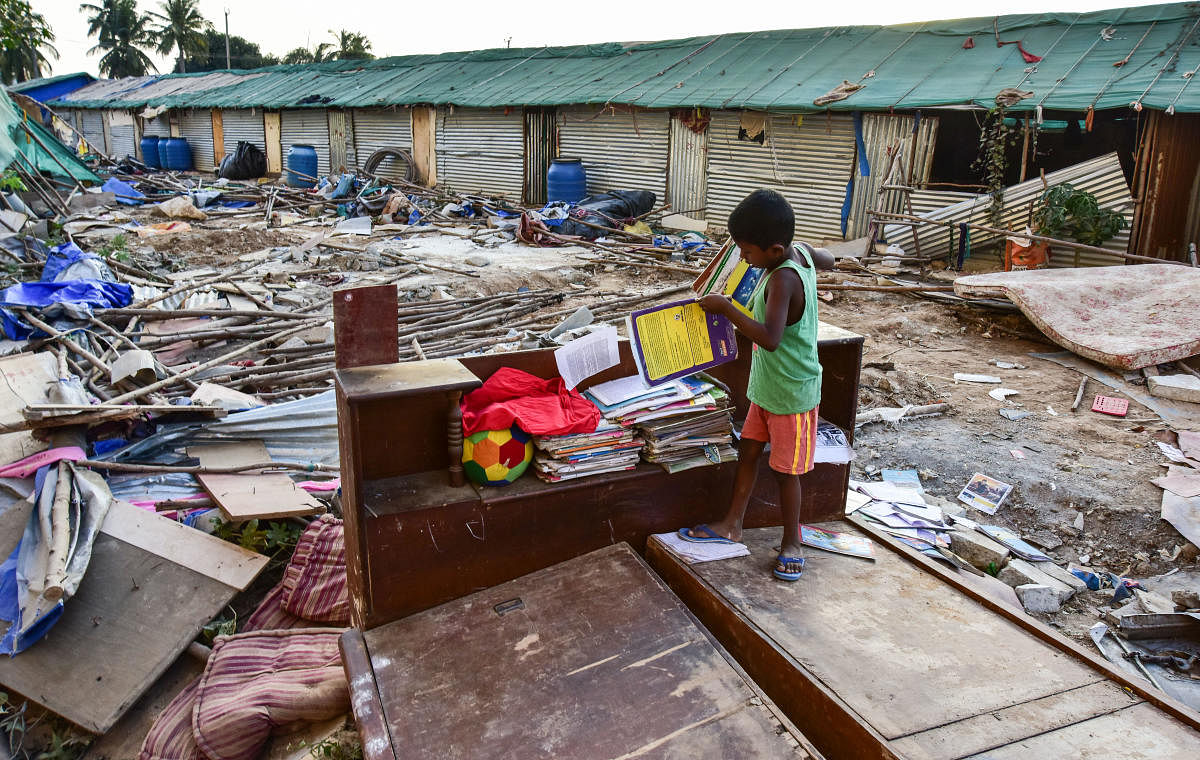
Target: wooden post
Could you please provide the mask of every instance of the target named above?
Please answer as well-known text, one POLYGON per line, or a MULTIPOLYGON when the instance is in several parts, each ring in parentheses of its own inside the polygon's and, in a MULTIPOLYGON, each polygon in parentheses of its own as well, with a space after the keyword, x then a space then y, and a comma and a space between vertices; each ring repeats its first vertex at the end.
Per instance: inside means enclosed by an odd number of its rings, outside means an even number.
POLYGON ((1019 182, 1024 182, 1027 174, 1027 162, 1029 149, 1030 133, 1030 118, 1027 114, 1024 120, 1023 136, 1020 178, 1019 182))
POLYGON ((461 487, 465 485, 464 473, 462 461, 463 451, 463 440, 462 413, 460 403, 462 391, 453 391, 448 394, 449 404, 447 430, 447 441, 449 460, 449 484, 454 487, 461 487))
POLYGON ((282 174, 281 122, 281 116, 279 112, 264 112, 265 149, 267 160, 267 173, 272 174, 282 174))
POLYGON ((413 157, 418 176, 416 181, 427 187, 434 187, 437 183, 436 124, 437 111, 435 106, 414 106, 411 111, 411 122, 413 146, 413 157))
POLYGON ((218 168, 225 155, 223 143, 223 114, 221 110, 215 108, 211 110, 211 119, 213 143, 213 149, 214 163, 218 168))

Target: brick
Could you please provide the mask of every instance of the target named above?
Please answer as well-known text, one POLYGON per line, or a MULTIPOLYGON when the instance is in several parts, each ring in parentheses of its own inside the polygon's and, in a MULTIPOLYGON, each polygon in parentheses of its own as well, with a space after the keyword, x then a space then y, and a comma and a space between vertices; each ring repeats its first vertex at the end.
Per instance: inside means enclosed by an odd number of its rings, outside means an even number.
POLYGON ((954 530, 950 534, 951 545, 949 549, 975 567, 985 571, 992 562, 998 568, 1003 567, 1005 560, 1010 554, 1008 548, 977 531, 963 530, 954 530))
POLYGON ((1023 584, 1015 587, 1015 591, 1023 606, 1027 612, 1050 613, 1059 612, 1063 601, 1055 588, 1041 584, 1023 584))
POLYGON ((1156 396, 1169 399, 1195 403, 1200 403, 1200 379, 1189 375, 1180 374, 1147 378, 1147 385, 1151 393, 1156 396))

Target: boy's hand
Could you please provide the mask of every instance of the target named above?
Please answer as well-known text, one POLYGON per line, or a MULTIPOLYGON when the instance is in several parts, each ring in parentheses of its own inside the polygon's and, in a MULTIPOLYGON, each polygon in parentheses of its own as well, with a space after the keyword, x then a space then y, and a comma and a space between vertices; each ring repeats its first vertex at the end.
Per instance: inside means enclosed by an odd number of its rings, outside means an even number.
POLYGON ((725 296, 721 294, 708 294, 699 299, 699 305, 705 312, 726 315, 733 309, 732 302, 725 296))

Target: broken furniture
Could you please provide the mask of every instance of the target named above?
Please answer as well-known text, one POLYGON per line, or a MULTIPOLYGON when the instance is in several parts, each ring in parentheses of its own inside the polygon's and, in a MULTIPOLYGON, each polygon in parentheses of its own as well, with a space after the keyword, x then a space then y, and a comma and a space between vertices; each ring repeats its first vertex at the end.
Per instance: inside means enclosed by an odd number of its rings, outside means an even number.
POLYGON ((633 757, 690 757, 819 758, 801 733, 774 707, 627 544, 609 546, 429 610, 366 631, 352 630, 343 635, 341 646, 366 759, 422 758, 633 757))
MULTIPOLYGON (((810 550, 801 583, 774 583, 764 580, 775 560, 778 529, 751 529, 742 536, 751 556, 690 565, 652 538, 646 553, 650 564, 774 702, 823 753, 831 757, 980 758, 1058 758, 1117 754, 1123 758, 1183 758, 1200 753, 1200 715, 1148 687, 1128 693, 1121 679, 1110 676, 1107 664, 1062 638, 1057 644, 997 612, 1002 604, 984 604, 976 594, 957 590, 921 566, 935 561, 874 535, 886 547, 876 551, 876 561, 810 550)), ((836 522, 831 529, 862 533, 846 522, 836 522)), ((1007 614, 1039 625, 1018 611, 1007 614)))
MULTIPOLYGON (((702 522, 722 511, 730 495, 736 462, 670 474, 655 464, 640 463, 636 469, 550 484, 527 475, 508 487, 451 486, 448 473, 456 458, 447 447, 454 434, 448 395, 474 386, 505 365, 545 378, 558 375, 553 350, 547 349, 442 360, 338 369, 337 396, 342 465, 342 490, 353 626, 370 628, 624 540, 640 552, 648 535, 702 522)), ((821 417, 853 434, 863 338, 830 325, 820 325, 818 352, 824 371, 821 417)), ((850 465, 819 464, 803 478, 802 520, 830 519, 842 515, 850 465)), ((763 457, 760 479, 746 517, 746 526, 779 525, 774 482, 763 457)), ((744 395, 750 362, 750 344, 741 342, 738 359, 709 373, 730 387, 739 419, 749 407, 744 395)), ((627 341, 620 342, 621 363, 583 382, 581 388, 637 372, 627 341)), ((338 336, 355 326, 337 322, 338 336)))
POLYGON ((1168 264, 1141 264, 1137 265, 1001 272, 960 277, 954 282, 955 294, 964 297, 1008 297, 1042 333, 1058 344, 1079 355, 1116 369, 1130 370, 1186 358, 1200 353, 1200 269, 1168 264))

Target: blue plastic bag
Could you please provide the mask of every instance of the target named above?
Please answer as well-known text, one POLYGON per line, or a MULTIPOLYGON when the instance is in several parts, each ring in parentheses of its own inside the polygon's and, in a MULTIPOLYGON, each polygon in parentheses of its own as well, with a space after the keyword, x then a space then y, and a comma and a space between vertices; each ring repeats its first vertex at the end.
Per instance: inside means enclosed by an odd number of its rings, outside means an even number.
POLYGON ((130 185, 114 177, 110 177, 101 187, 102 192, 110 192, 115 193, 117 202, 126 205, 141 205, 146 197, 145 195, 130 185))

